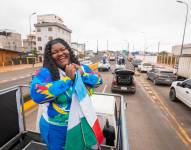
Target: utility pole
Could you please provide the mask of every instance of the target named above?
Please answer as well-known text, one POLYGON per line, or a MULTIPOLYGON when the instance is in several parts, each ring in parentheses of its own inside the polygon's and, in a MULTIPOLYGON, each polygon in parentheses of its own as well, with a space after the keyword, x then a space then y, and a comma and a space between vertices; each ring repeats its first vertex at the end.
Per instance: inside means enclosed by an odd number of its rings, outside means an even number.
POLYGON ((98 54, 98 39, 97 41, 97 56, 98 54))
POLYGON ((159 55, 160 47, 160 40, 158 43, 158 53, 159 55))
MULTIPOLYGON (((29 44, 30 50, 32 53, 32 35, 31 34, 32 30, 31 27, 32 29, 31 24, 31 17, 37 13, 35 12, 29 15, 29 29, 30 29, 29 33, 30 31, 29 36, 29 44)), ((35 57, 35 51, 33 51, 33 55, 34 59, 33 63, 33 67, 34 69, 35 59, 36 55, 35 57)))
POLYGON ((108 51, 108 39, 107 41, 107 53, 108 51))

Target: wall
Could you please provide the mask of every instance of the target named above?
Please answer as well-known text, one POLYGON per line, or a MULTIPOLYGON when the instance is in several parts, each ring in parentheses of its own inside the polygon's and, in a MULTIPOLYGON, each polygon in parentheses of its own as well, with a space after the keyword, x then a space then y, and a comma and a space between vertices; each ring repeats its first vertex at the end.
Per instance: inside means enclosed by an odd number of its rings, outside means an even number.
POLYGON ((12 63, 12 58, 15 58, 19 56, 19 53, 17 52, 8 51, 4 50, 0 50, 0 66, 2 66, 11 65, 12 63))

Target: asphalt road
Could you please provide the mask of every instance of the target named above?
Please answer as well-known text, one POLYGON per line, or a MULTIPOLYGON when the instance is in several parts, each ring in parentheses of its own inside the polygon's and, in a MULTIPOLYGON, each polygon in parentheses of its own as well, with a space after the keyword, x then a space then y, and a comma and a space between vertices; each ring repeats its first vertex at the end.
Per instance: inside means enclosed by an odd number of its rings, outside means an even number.
MULTIPOLYGON (((190 125, 191 120, 190 116, 191 110, 183 104, 179 102, 175 103, 169 101, 168 96, 169 87, 165 86, 154 86, 151 81, 146 80, 144 73, 139 76, 135 76, 137 90, 135 94, 123 94, 125 99, 127 103, 127 107, 126 112, 128 133, 130 148, 132 150, 187 150, 191 149, 189 138, 191 135, 190 131, 191 123, 190 125)), ((111 92, 111 87, 112 75, 111 71, 109 72, 101 72, 102 77, 104 82, 102 86, 99 87, 95 90, 96 92, 109 93, 111 92)), ((35 124, 37 111, 37 107, 25 113, 26 115, 27 129, 31 130, 35 130, 35 124)))
POLYGON ((0 73, 0 89, 2 89, 10 87, 16 85, 29 84, 31 79, 32 73, 33 75, 34 70, 38 69, 36 68, 29 68, 27 69, 19 70, 8 72, 0 73))

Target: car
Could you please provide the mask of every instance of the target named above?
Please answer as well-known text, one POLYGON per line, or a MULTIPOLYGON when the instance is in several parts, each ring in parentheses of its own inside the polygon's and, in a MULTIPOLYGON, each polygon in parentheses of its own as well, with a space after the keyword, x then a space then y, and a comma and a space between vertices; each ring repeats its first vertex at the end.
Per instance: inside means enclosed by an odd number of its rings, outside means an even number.
POLYGON ((109 71, 110 70, 110 66, 111 66, 108 60, 107 59, 105 60, 101 60, 98 64, 98 71, 109 71))
POLYGON ((113 79, 111 87, 111 91, 114 92, 122 92, 133 93, 133 95, 136 91, 136 86, 133 75, 134 75, 134 71, 132 70, 121 68, 117 68, 113 73, 113 79))
POLYGON ((147 79, 149 79, 153 81, 155 85, 160 84, 164 84, 171 85, 171 83, 176 80, 177 80, 177 76, 174 74, 172 70, 170 70, 162 68, 153 68, 153 69, 147 72, 147 79))
POLYGON ((110 61, 115 61, 115 56, 113 55, 112 54, 109 58, 110 61))
POLYGON ((188 80, 180 81, 176 81, 172 83, 169 94, 169 97, 171 101, 176 101, 177 99, 181 101, 191 108, 191 79, 186 79, 188 80))
POLYGON ((80 64, 89 65, 94 63, 90 60, 84 60, 80 62, 82 63, 80 64))
POLYGON ((147 62, 143 62, 139 65, 138 66, 138 71, 142 72, 146 72, 152 70, 152 64, 147 62))
POLYGON ((134 67, 138 67, 138 65, 140 65, 142 61, 143 60, 138 59, 134 59, 132 62, 132 64, 134 67))

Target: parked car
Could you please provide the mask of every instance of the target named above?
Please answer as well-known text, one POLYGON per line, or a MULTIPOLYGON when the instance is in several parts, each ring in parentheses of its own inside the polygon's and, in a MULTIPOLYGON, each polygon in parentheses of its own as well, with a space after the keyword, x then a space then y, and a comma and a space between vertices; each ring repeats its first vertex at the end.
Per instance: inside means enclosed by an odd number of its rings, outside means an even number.
POLYGON ((109 57, 110 61, 115 61, 115 57, 116 56, 112 55, 109 57))
POLYGON ((141 62, 140 66, 139 64, 138 67, 138 71, 142 72, 146 72, 152 70, 152 64, 150 63, 145 62, 141 62))
POLYGON ((142 61, 143 60, 138 59, 134 59, 132 62, 132 64, 134 67, 138 67, 138 65, 140 65, 142 61))
POLYGON ((98 64, 98 71, 109 71, 110 70, 110 66, 111 66, 108 60, 107 59, 105 60, 101 60, 98 64))
POLYGON ((169 96, 170 100, 175 101, 178 99, 184 103, 191 108, 191 79, 188 79, 184 81, 177 81, 173 82, 170 89, 169 96))
POLYGON ((126 69, 121 68, 117 68, 113 73, 113 79, 111 87, 111 91, 113 92, 117 92, 117 91, 122 92, 126 92, 133 93, 133 95, 136 91, 136 86, 133 75, 134 75, 134 71, 126 69))
POLYGON ((155 85, 160 84, 164 84, 171 85, 172 82, 176 80, 177 80, 177 76, 173 73, 173 71, 167 69, 155 68, 147 72, 147 78, 153 81, 155 85))

